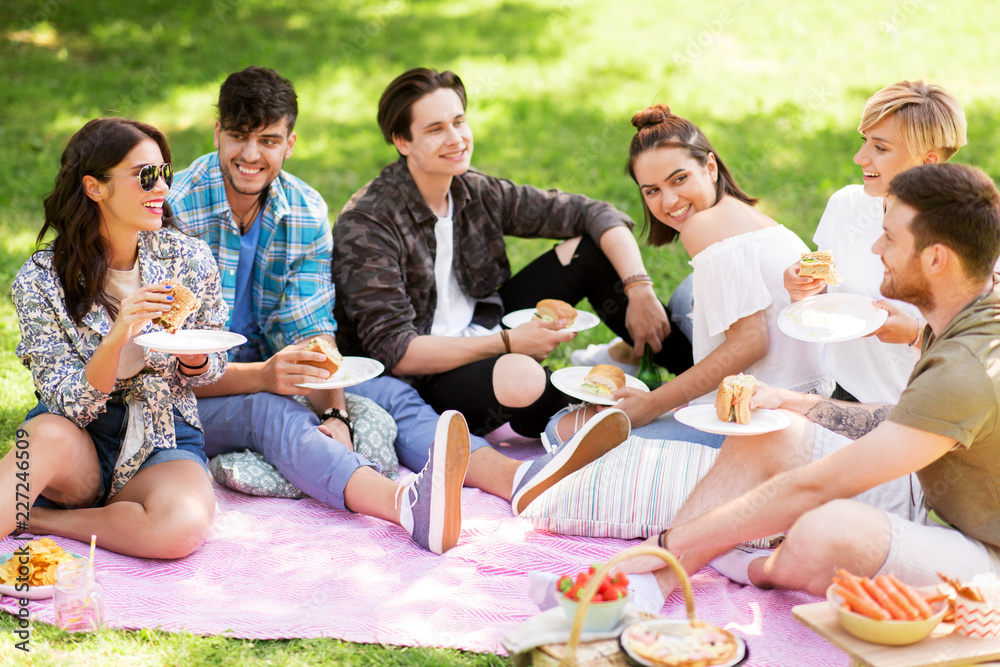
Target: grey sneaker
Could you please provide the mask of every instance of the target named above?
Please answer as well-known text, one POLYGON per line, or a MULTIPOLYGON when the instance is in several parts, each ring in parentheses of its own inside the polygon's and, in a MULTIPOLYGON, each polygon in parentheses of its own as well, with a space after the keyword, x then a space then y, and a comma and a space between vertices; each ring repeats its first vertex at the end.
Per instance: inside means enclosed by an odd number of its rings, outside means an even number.
POLYGON ((557 450, 534 461, 514 489, 511 502, 514 514, 519 515, 533 500, 567 476, 599 458, 626 440, 630 431, 630 422, 628 417, 623 411, 611 409, 600 412, 592 418, 567 442, 557 450))
POLYGON ((451 410, 443 413, 439 418, 434 441, 429 450, 428 461, 421 472, 403 481, 397 493, 397 500, 401 492, 412 513, 412 519, 402 521, 404 528, 408 529, 414 542, 433 553, 442 554, 457 543, 461 529, 461 493, 470 458, 470 435, 464 416, 459 412, 451 410))

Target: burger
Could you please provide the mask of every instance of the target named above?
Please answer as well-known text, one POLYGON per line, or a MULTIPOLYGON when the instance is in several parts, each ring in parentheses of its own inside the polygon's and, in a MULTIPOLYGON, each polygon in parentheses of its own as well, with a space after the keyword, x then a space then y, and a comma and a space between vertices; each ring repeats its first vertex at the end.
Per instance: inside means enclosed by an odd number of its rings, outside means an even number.
POLYGON ((742 374, 725 377, 719 386, 715 404, 719 420, 725 422, 735 421, 738 425, 746 425, 751 422, 752 414, 750 403, 757 383, 754 377, 750 375, 746 375, 742 374))
POLYGON ((556 322, 560 320, 565 320, 566 326, 570 326, 575 320, 577 316, 577 310, 567 302, 556 299, 543 299, 536 304, 536 313, 539 318, 549 322, 556 322))

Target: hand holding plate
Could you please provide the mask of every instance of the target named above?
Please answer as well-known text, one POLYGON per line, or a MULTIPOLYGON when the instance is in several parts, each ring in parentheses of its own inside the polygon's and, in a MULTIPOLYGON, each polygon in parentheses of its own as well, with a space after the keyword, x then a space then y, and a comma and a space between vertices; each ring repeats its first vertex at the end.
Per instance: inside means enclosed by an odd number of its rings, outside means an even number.
POLYGON ((511 352, 529 355, 537 361, 542 361, 561 343, 570 341, 577 337, 575 333, 565 330, 565 321, 549 322, 539 319, 535 319, 524 323, 509 331, 511 352))
POLYGON ((763 408, 768 409, 777 409, 781 407, 782 402, 778 392, 775 388, 757 380, 751 400, 751 409, 763 408))
POLYGON ((632 428, 637 428, 647 424, 659 417, 662 411, 657 408, 650 392, 637 389, 626 386, 612 393, 612 398, 618 401, 614 407, 623 411, 628 415, 632 428))
POLYGON ((888 317, 881 327, 867 335, 877 337, 882 343, 899 344, 913 344, 917 336, 919 321, 891 302, 884 300, 872 301, 876 308, 887 311, 888 317))

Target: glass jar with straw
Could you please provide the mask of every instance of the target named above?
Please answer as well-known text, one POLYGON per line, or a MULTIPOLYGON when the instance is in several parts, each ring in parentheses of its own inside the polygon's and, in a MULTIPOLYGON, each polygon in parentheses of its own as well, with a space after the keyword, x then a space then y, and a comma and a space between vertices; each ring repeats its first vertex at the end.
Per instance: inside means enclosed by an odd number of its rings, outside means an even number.
POLYGON ((56 581, 53 589, 56 623, 60 628, 72 632, 88 632, 100 629, 104 624, 104 615, 101 584, 97 579, 93 566, 96 541, 96 536, 92 536, 89 560, 76 559, 60 564, 56 571, 56 581))

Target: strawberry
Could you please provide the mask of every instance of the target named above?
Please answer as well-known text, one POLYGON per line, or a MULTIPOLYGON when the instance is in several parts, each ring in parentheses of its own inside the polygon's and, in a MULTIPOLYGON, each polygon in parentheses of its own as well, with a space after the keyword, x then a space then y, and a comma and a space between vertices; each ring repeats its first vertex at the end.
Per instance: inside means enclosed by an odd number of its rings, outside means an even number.
POLYGON ((613 583, 625 587, 628 585, 629 581, 627 575, 624 573, 620 572, 615 574, 612 580, 613 583))
POLYGON ((559 592, 566 593, 573 585, 572 578, 568 575, 563 575, 557 582, 556 586, 556 590, 559 592))

